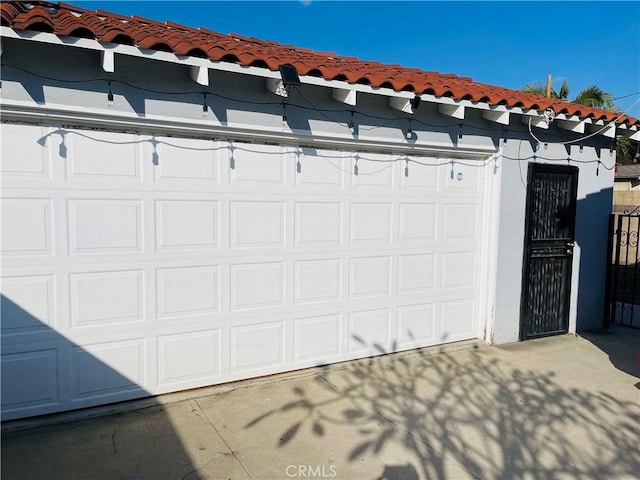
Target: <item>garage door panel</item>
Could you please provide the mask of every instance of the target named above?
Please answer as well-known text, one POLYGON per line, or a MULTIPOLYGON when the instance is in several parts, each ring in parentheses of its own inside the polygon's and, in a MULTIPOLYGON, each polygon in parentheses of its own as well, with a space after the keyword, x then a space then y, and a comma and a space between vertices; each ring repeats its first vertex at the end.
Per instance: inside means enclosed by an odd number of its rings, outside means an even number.
POLYGON ((220 267, 215 265, 207 266, 163 268, 157 270, 157 313, 159 319, 170 319, 176 317, 215 314, 220 313, 220 267))
POLYGON ((2 315, 0 323, 2 336, 11 335, 21 335, 37 333, 44 333, 56 327, 56 321, 54 283, 54 275, 34 275, 32 276, 2 277, 1 282, 0 309, 2 315))
POLYGON ((285 246, 285 202, 249 202, 231 201, 230 206, 230 242, 231 248, 280 247, 285 246))
POLYGON ((403 243, 412 242, 426 242, 436 240, 437 223, 438 219, 437 213, 438 209, 437 203, 400 203, 398 208, 399 222, 399 231, 398 240, 403 243))
POLYGON ((35 408, 39 409, 52 409, 59 405, 58 374, 58 354, 56 348, 42 347, 36 350, 11 353, 2 353, 1 358, 2 409, 4 418, 11 417, 11 411, 28 411, 35 408), (26 376, 25 372, 30 372, 26 376))
POLYGON ((52 200, 39 198, 15 198, 5 197, 2 202, 0 249, 3 256, 48 256, 53 254, 53 235, 52 200))
POLYGON ((474 251, 460 251, 456 252, 442 253, 441 288, 446 289, 472 287, 476 284, 475 268, 476 262, 476 255, 474 251))
POLYGON ((239 186, 278 187, 283 187, 285 184, 285 172, 282 147, 261 145, 243 145, 232 149, 232 154, 229 158, 229 165, 231 166, 230 177, 230 184, 239 186))
POLYGON ((349 261, 349 295, 351 298, 373 296, 390 296, 392 283, 391 278, 392 271, 391 270, 392 261, 390 256, 376 256, 374 257, 367 257, 351 258, 349 261))
POLYGON ((138 200, 74 199, 68 201, 70 254, 83 253, 96 253, 117 251, 128 252, 140 252, 143 248, 142 217, 143 213, 142 202, 138 200))
POLYGON ((397 313, 398 321, 398 330, 397 337, 399 345, 403 347, 415 347, 431 343, 435 340, 436 327, 435 323, 436 319, 435 312, 435 307, 433 303, 421 303, 423 304, 407 305, 398 307, 397 313))
POLYGON ((474 313, 475 306, 473 298, 463 298, 459 299, 454 299, 442 302, 440 306, 440 318, 439 333, 441 341, 453 341, 470 338, 473 334, 475 330, 474 313))
POLYGON ((388 157, 383 155, 367 154, 366 157, 360 156, 350 158, 351 166, 350 171, 355 172, 357 163, 358 174, 350 175, 351 183, 351 187, 357 190, 368 191, 388 191, 393 190, 395 173, 396 169, 394 164, 388 157))
POLYGON ((340 152, 302 148, 300 153, 296 155, 296 159, 294 183, 299 190, 316 191, 321 188, 324 193, 327 188, 331 190, 335 189, 339 190, 343 188, 344 178, 344 164, 345 160, 340 152))
POLYGON ((393 207, 392 203, 350 203, 350 239, 351 243, 391 243, 392 221, 393 207))
POLYGON ((343 261, 339 259, 331 259, 300 261, 294 262, 294 283, 295 287, 294 304, 325 302, 331 301, 335 302, 340 301, 342 296, 343 261))
POLYGON ((231 372, 267 369, 284 364, 284 348, 285 344, 284 333, 284 321, 264 324, 247 325, 230 329, 231 350, 230 354, 231 362, 230 368, 231 372))
MULTIPOLYGON (((433 193, 438 190, 440 182, 441 171, 438 167, 421 165, 412 162, 408 163, 408 172, 404 172, 400 177, 400 187, 403 193, 422 195, 426 193, 433 193)), ((423 159, 422 162, 428 165, 438 163, 438 159, 423 159)), ((405 163, 405 168, 407 167, 405 163)))
MULTIPOLYGON (((3 189, 3 221, 13 232, 3 236, 3 274, 2 353, 12 357, 15 376, 56 379, 56 391, 47 383, 42 390, 22 391, 11 402, 12 416, 48 413, 212 384, 477 336, 476 324, 482 244, 482 173, 464 168, 462 179, 447 179, 452 165, 435 168, 411 163, 405 177, 406 162, 388 163, 397 156, 363 153, 358 160, 358 176, 353 176, 355 153, 237 143, 218 141, 114 134, 96 138, 106 140, 120 139, 93 159, 84 158, 107 141, 77 140, 70 130, 65 134, 66 157, 36 142, 44 133, 33 127, 24 134, 37 146, 38 160, 11 174, 21 182, 3 189), (25 312, 8 316, 12 301, 25 312), (110 165, 102 165, 116 154, 124 156, 110 165)), ((45 140, 52 145, 61 138, 56 133, 45 140)))
POLYGON ((0 170, 4 184, 10 185, 5 180, 12 180, 14 185, 15 180, 28 179, 44 181, 50 179, 50 151, 54 147, 51 136, 48 135, 53 129, 37 126, 2 124, 0 128, 3 141, 0 144, 0 170))
POLYGON ((342 244, 344 216, 343 218, 344 204, 335 202, 330 203, 324 202, 297 202, 294 204, 295 218, 295 225, 294 244, 297 246, 338 246, 342 244))
POLYGON ((144 274, 143 270, 125 270, 119 271, 80 273, 70 274, 71 318, 72 328, 87 326, 108 326, 118 324, 140 322, 144 320, 145 295, 144 274))
POLYGON ((64 149, 58 149, 59 156, 65 160, 67 178, 73 180, 91 180, 109 182, 120 181, 142 182, 138 144, 139 140, 136 135, 96 131, 73 131, 67 132, 61 130, 64 143, 64 149))
POLYGON ((152 137, 142 145, 142 156, 145 160, 152 159, 155 166, 153 177, 154 181, 160 184, 173 183, 181 183, 214 185, 220 182, 219 161, 216 154, 218 143, 211 140, 193 139, 183 139, 172 137, 152 137))
POLYGON ((303 361, 314 361, 320 363, 339 356, 342 350, 341 346, 342 342, 342 314, 332 314, 330 315, 325 315, 297 318, 294 321, 294 360, 298 362, 303 361))
POLYGON ((349 350, 352 352, 366 352, 372 355, 384 353, 390 351, 391 339, 391 309, 378 309, 376 310, 369 310, 350 312, 349 317, 349 350))
POLYGON ((436 283, 436 255, 431 253, 426 254, 400 255, 398 258, 398 290, 399 294, 407 294, 426 293, 434 290, 436 283))
POLYGON ((475 204, 469 204, 465 203, 459 204, 446 203, 442 207, 443 226, 442 231, 443 239, 449 241, 468 241, 477 239, 478 229, 477 227, 479 206, 475 204))
POLYGON ((156 220, 156 247, 158 251, 185 249, 219 249, 220 214, 219 209, 218 201, 173 200, 161 200, 155 202, 156 220))
POLYGON ((92 398, 96 399, 115 396, 130 391, 141 391, 145 385, 144 365, 145 353, 145 340, 140 338, 124 341, 87 345, 83 347, 77 346, 71 347, 71 376, 73 380, 73 400, 92 398))
POLYGON ((481 179, 483 171, 480 162, 470 166, 467 161, 466 163, 455 162, 450 166, 445 167, 448 173, 445 177, 444 187, 446 191, 455 191, 459 194, 474 195, 480 192, 481 188, 481 179))
POLYGON ((221 362, 221 356, 220 333, 219 329, 211 329, 185 333, 158 336, 157 340, 158 378, 159 385, 180 384, 187 382, 191 385, 196 385, 206 383, 213 383, 220 374, 221 362))
POLYGON ((285 262, 275 262, 273 263, 256 263, 234 264, 230 266, 230 290, 231 294, 230 305, 230 311, 270 307, 284 306, 285 296, 285 262))

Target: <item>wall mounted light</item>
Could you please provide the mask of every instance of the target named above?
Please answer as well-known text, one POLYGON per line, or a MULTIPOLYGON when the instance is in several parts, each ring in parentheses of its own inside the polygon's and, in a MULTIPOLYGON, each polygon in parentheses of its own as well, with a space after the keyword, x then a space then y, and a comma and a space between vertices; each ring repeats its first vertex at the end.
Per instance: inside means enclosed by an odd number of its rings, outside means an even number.
POLYGON ((114 96, 112 92, 111 85, 111 80, 109 80, 108 83, 108 96, 107 94, 108 105, 107 103, 108 108, 113 108, 114 106, 114 96))
POLYGON ((297 86, 302 84, 296 69, 293 65, 287 64, 279 65, 279 68, 281 79, 267 79, 267 86, 268 90, 284 98, 288 98, 289 88, 292 86, 297 86))
POLYGON ((203 117, 207 117, 208 116, 208 112, 207 93, 205 92, 203 92, 203 104, 202 109, 203 113, 203 117))
POLYGON ((354 121, 354 112, 352 109, 351 113, 351 117, 350 120, 348 124, 348 128, 349 128, 351 134, 355 134, 356 133, 356 129, 354 121))
POLYGON ((409 117, 408 122, 408 127, 406 131, 405 138, 408 139, 412 139, 413 135, 413 132, 411 124, 411 120, 409 117))

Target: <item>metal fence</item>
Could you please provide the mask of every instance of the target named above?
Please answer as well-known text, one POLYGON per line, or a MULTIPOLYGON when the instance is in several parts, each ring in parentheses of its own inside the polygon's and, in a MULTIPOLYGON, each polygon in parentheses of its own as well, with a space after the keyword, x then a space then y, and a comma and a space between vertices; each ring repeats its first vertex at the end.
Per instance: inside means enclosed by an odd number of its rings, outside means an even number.
POLYGON ((640 234, 640 207, 634 210, 619 214, 611 214, 609 224, 609 234, 606 302, 605 321, 605 327, 615 324, 636 328, 640 328, 640 252, 638 246, 640 234))

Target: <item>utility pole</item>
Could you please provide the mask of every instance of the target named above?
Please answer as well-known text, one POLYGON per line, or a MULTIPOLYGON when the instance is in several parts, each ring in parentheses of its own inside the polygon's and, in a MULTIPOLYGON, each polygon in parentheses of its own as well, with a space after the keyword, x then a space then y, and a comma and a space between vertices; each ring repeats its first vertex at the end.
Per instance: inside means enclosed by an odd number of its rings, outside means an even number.
POLYGON ((552 78, 551 74, 548 74, 547 78, 546 89, 546 97, 551 97, 551 90, 552 78))

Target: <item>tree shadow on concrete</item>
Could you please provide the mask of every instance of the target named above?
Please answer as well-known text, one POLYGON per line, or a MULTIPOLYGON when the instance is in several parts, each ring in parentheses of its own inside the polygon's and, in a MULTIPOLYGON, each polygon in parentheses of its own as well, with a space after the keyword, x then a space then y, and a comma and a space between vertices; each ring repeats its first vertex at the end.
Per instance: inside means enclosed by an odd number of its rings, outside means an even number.
POLYGON ((464 471, 470 476, 483 479, 632 478, 640 471, 640 411, 637 404, 618 400, 610 393, 565 387, 554 380, 554 374, 514 368, 494 359, 484 349, 472 352, 433 355, 425 352, 357 362, 343 369, 325 369, 315 378, 324 392, 312 394, 298 386, 292 390, 297 400, 287 402, 253 419, 245 428, 251 428, 262 422, 269 422, 275 430, 273 440, 280 448, 293 441, 302 432, 314 434, 320 443, 334 429, 349 429, 357 440, 345 454, 349 463, 360 462, 365 455, 376 455, 385 467, 379 479, 411 480, 418 478, 439 479, 456 478, 464 471), (415 461, 411 464, 396 465, 393 452, 399 449, 415 461))

